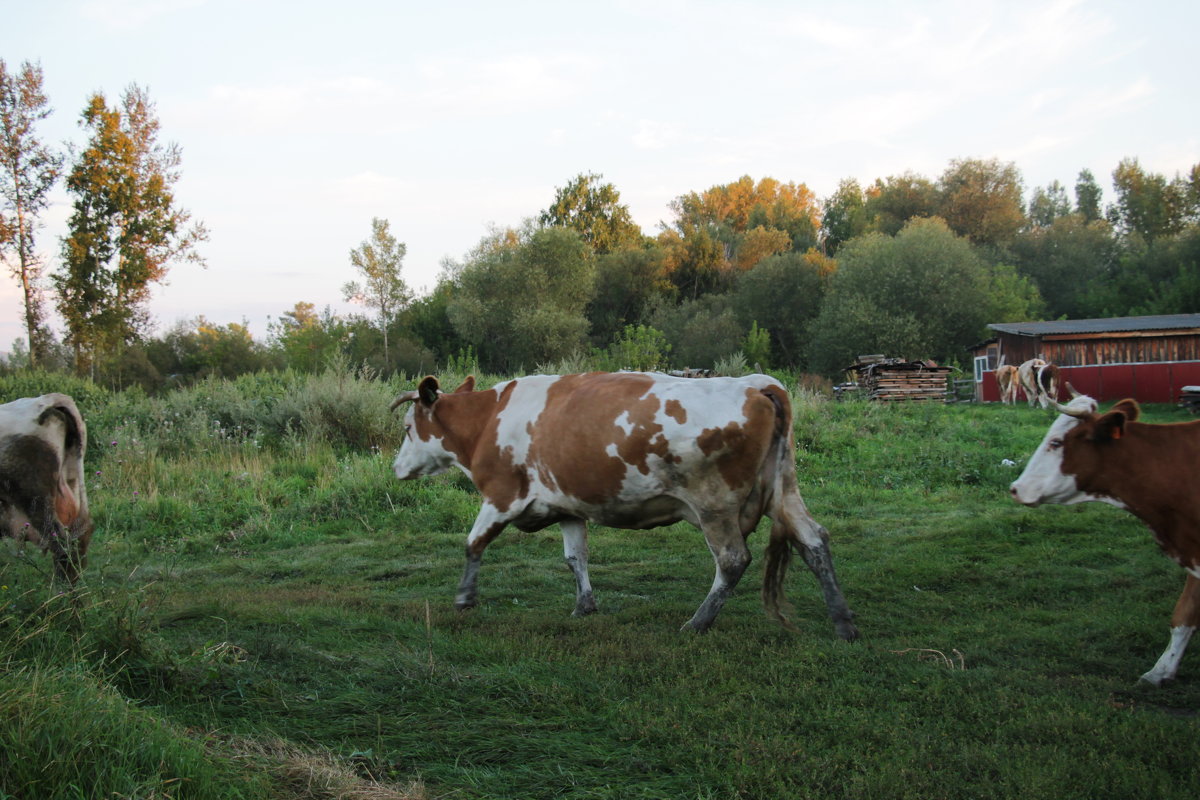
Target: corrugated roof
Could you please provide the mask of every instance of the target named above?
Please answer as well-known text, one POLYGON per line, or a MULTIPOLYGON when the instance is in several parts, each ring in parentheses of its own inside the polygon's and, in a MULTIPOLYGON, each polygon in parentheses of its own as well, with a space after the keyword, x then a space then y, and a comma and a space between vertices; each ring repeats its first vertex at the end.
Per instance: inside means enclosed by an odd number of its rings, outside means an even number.
POLYGON ((988 328, 1001 332, 1029 336, 1038 336, 1068 334, 1085 334, 1186 329, 1200 329, 1200 314, 1175 314, 1168 315, 1091 319, 989 324, 988 328))

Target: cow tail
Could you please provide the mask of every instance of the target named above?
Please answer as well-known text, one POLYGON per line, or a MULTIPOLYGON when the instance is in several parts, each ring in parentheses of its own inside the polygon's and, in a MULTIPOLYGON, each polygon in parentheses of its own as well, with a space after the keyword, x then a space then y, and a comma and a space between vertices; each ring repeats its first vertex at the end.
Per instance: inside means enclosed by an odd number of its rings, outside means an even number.
POLYGON ((787 489, 786 482, 790 481, 795 490, 795 466, 792 439, 792 420, 790 398, 780 389, 773 386, 762 390, 775 406, 775 423, 768 462, 773 462, 768 510, 772 523, 765 553, 764 579, 761 592, 762 602, 768 614, 787 628, 796 630, 789 618, 792 609, 786 598, 783 587, 792 555, 792 539, 797 535, 781 505, 787 489))

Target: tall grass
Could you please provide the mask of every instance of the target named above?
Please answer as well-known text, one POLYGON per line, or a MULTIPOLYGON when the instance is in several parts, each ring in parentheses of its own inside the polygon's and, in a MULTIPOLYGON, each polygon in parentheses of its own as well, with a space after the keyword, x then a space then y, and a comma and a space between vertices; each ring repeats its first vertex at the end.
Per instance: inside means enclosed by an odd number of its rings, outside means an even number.
MULTIPOLYGON (((453 474, 399 485, 387 469, 396 436, 385 408, 404 382, 384 385, 361 373, 332 370, 322 377, 266 376, 205 384, 167 396, 98 395, 90 401, 89 491, 99 525, 91 565, 79 590, 60 595, 41 557, 0 552, 0 744, 29 758, 0 760, 0 796, 256 797, 973 798, 1192 797, 1200 777, 1195 756, 1200 724, 1200 663, 1190 653, 1175 684, 1156 690, 1134 683, 1166 644, 1168 616, 1184 578, 1133 518, 1107 507, 1019 509, 1005 491, 1050 422, 1043 412, 1014 407, 834 403, 818 393, 798 391, 794 401, 801 491, 814 515, 830 529, 840 578, 865 640, 853 645, 836 640, 812 578, 799 566, 787 580, 800 634, 786 632, 762 614, 753 567, 708 636, 679 633, 712 579, 712 560, 698 532, 685 525, 654 531, 593 530, 590 558, 600 613, 572 619, 573 587, 556 530, 505 533, 489 548, 480 577, 481 605, 465 615, 451 608, 465 539, 479 501, 468 481, 453 474), (352 408, 345 427, 321 422, 340 408, 352 408), (88 763, 88 746, 115 765, 88 763)), ((1148 408, 1151 420, 1178 419, 1178 410, 1148 408)))

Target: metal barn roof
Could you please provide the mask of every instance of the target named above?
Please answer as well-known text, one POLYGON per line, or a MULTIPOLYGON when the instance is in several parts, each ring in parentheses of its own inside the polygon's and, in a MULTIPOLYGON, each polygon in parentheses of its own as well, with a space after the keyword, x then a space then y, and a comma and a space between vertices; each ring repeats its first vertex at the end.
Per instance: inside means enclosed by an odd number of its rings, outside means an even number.
POLYGON ((1167 315, 1112 318, 988 324, 988 328, 1000 332, 1028 336, 1039 336, 1073 334, 1091 334, 1148 331, 1163 331, 1183 329, 1200 329, 1200 314, 1175 314, 1167 315))

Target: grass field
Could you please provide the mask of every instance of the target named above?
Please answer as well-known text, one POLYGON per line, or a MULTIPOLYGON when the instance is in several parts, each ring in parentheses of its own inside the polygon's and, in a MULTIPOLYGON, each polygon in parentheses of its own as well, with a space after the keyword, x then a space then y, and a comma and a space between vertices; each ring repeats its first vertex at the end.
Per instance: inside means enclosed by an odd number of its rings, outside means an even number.
MULTIPOLYGON (((764 616, 758 596, 765 530, 750 538, 757 561, 706 636, 679 632, 712 582, 712 563, 699 532, 685 525, 644 532, 593 529, 590 560, 600 613, 573 619, 574 587, 556 528, 530 534, 509 530, 488 549, 480 576, 481 605, 465 614, 451 608, 477 495, 464 477, 448 475, 400 485, 389 473, 396 432, 385 417, 392 388, 344 374, 317 385, 213 384, 160 400, 98 392, 82 401, 91 429, 89 492, 98 529, 86 578, 75 593, 60 593, 41 554, 0 547, 0 798, 194 797, 629 798, 1192 798, 1200 785, 1200 655, 1185 656, 1178 681, 1159 690, 1136 683, 1167 643, 1169 615, 1184 578, 1135 519, 1107 506, 1021 509, 1005 493, 1051 420, 1045 411, 989 405, 888 406, 797 397, 800 488, 813 514, 830 529, 838 574, 864 639, 851 645, 836 638, 812 577, 797 560, 787 582, 799 632, 788 632, 764 616), (316 398, 288 424, 272 393, 320 398, 357 427, 333 434, 316 398)), ((1184 419, 1175 408, 1146 409, 1154 422, 1184 419)))

